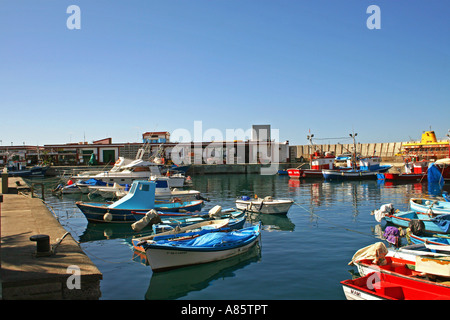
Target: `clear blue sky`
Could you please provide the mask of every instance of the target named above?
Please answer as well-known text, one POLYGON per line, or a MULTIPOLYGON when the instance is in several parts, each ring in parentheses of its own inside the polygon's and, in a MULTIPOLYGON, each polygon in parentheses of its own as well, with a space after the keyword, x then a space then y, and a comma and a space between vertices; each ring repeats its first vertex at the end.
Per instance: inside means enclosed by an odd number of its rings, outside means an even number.
POLYGON ((358 142, 387 142, 419 139, 422 131, 432 128, 439 138, 444 138, 450 128, 450 0, 315 0, 107 0, 1 0, 0 5, 0 101, 1 114, 0 137, 2 145, 21 144, 38 145, 96 140, 111 136, 114 142, 140 142, 142 133, 148 131, 172 131, 182 128, 194 133, 194 121, 202 121, 203 129, 215 128, 225 133, 226 129, 249 129, 254 124, 268 124, 279 131, 280 140, 289 140, 291 144, 307 144, 309 129, 318 138, 344 137, 353 131, 358 133, 358 142), (381 30, 369 30, 366 25, 368 5, 377 4, 381 10, 381 30), (66 11, 71 4, 81 8, 81 30, 68 30, 66 22, 70 15, 66 11))

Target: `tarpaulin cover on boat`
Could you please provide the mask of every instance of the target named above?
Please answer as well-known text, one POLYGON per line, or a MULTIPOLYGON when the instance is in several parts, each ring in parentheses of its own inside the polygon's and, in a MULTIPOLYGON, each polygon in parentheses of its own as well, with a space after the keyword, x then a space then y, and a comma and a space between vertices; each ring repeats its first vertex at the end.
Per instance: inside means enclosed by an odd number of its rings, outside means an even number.
POLYGON ((192 239, 188 240, 182 240, 176 241, 172 240, 162 240, 157 242, 157 245, 166 246, 193 247, 216 247, 223 244, 229 244, 232 246, 233 243, 238 244, 246 241, 255 236, 255 232, 257 229, 252 227, 230 232, 216 232, 208 233, 192 239))
POLYGON ((433 163, 429 163, 431 164, 428 167, 428 173, 427 171, 428 178, 428 182, 435 183, 436 183, 442 186, 444 183, 444 179, 442 176, 441 172, 437 166, 433 163))
POLYGON ((448 233, 450 226, 450 214, 442 214, 444 215, 439 215, 433 219, 431 220, 435 223, 444 231, 442 232, 448 233))
POLYGON ((388 252, 388 250, 385 245, 385 244, 381 242, 377 242, 377 243, 370 245, 358 250, 354 255, 348 265, 352 265, 357 261, 365 259, 370 259, 374 261, 374 263, 381 264, 383 260, 384 262, 385 257, 388 252))
POLYGON ((85 183, 85 184, 94 186, 98 185, 99 186, 103 186, 107 185, 107 183, 93 178, 89 179, 83 182, 85 183))

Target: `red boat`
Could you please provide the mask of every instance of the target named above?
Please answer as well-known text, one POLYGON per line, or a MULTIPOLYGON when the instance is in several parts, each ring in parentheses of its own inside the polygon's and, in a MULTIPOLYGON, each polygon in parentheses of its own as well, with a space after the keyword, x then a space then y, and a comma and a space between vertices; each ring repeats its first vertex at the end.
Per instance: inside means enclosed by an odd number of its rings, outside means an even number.
MULTIPOLYGON (((388 256, 385 259, 385 264, 381 265, 375 264, 372 259, 365 259, 357 261, 354 263, 357 267, 360 275, 365 276, 374 272, 379 272, 397 276, 407 278, 415 281, 419 283, 426 283, 433 284, 437 286, 444 286, 450 288, 449 278, 442 276, 424 273, 421 268, 424 268, 421 261, 433 257, 421 256, 418 258, 421 265, 416 268, 416 261, 409 260, 388 256)), ((441 262, 444 266, 445 262, 444 257, 441 262)), ((432 259, 440 259, 435 257, 432 259)))
POLYGON ((362 277, 355 279, 341 281, 344 293, 348 300, 450 300, 450 287, 437 285, 433 283, 421 282, 412 279, 391 274, 374 272, 362 277))
POLYGON ((386 172, 378 175, 379 179, 383 179, 387 181, 422 181, 427 180, 428 161, 420 161, 416 162, 409 162, 405 163, 404 170, 402 173, 398 172, 386 172))
POLYGON ((331 169, 335 170, 340 168, 336 167, 335 162, 336 157, 332 154, 328 153, 322 153, 317 151, 311 156, 310 163, 310 169, 302 169, 300 165, 300 167, 287 169, 288 174, 290 178, 298 179, 301 178, 323 178, 322 169, 331 169))

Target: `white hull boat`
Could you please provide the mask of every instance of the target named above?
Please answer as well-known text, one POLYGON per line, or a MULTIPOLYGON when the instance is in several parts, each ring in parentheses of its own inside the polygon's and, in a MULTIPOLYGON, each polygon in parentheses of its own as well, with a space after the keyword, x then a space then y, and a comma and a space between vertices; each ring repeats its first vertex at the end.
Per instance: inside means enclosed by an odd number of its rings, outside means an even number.
MULTIPOLYGON (((122 185, 127 184, 131 185, 136 180, 150 180, 156 177, 162 177, 158 164, 140 159, 132 160, 120 157, 111 170, 107 171, 89 171, 83 172, 71 177, 71 179, 85 180, 90 179, 95 179, 110 184, 117 183, 122 185)), ((169 177, 169 187, 184 187, 185 176, 180 172, 169 177)))
POLYGON ((272 197, 259 198, 255 199, 251 199, 245 196, 240 199, 236 199, 236 208, 239 210, 245 210, 248 212, 267 214, 286 214, 292 205, 294 200, 288 199, 272 199, 272 197))
POLYGON ((201 235, 194 239, 175 241, 175 239, 167 240, 158 240, 156 236, 153 242, 147 241, 144 245, 148 261, 153 271, 156 272, 182 267, 212 262, 226 259, 246 252, 260 242, 260 224, 252 227, 242 229, 229 232, 213 232, 201 235))

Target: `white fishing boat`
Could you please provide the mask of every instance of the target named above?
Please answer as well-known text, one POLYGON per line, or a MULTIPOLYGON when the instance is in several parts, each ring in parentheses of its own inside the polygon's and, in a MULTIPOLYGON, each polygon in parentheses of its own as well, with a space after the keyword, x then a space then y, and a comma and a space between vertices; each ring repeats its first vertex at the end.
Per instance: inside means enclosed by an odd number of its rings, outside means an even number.
MULTIPOLYGON (((180 190, 176 188, 169 188, 170 178, 162 176, 163 177, 153 177, 149 180, 156 182, 155 195, 155 200, 176 201, 182 201, 195 200, 200 198, 200 192, 196 190, 180 190)), ((89 196, 101 196, 106 199, 120 199, 128 193, 129 188, 125 185, 120 185, 116 183, 112 186, 94 186, 89 188, 89 196)))
POLYGON ((186 266, 207 263, 221 260, 245 253, 258 243, 260 242, 261 229, 260 224, 254 226, 228 232, 208 232, 204 234, 187 239, 184 236, 182 239, 172 238, 163 238, 155 237, 151 240, 146 241, 143 245, 149 263, 154 273, 157 272, 186 266))
MULTIPOLYGON (((141 157, 142 153, 138 153, 137 158, 133 160, 120 157, 109 171, 85 171, 71 177, 71 179, 81 180, 94 179, 102 181, 111 184, 115 183, 122 184, 127 184, 131 185, 134 180, 149 180, 158 177, 162 177, 159 165, 153 162, 143 160, 141 157)), ((183 187, 184 185, 185 177, 183 173, 174 173, 169 178, 170 187, 183 187)))
POLYGON ((286 214, 289 210, 293 203, 293 200, 289 199, 274 199, 270 196, 262 198, 251 198, 247 196, 243 196, 241 199, 236 199, 236 208, 239 210, 245 210, 248 212, 268 214, 286 214))

